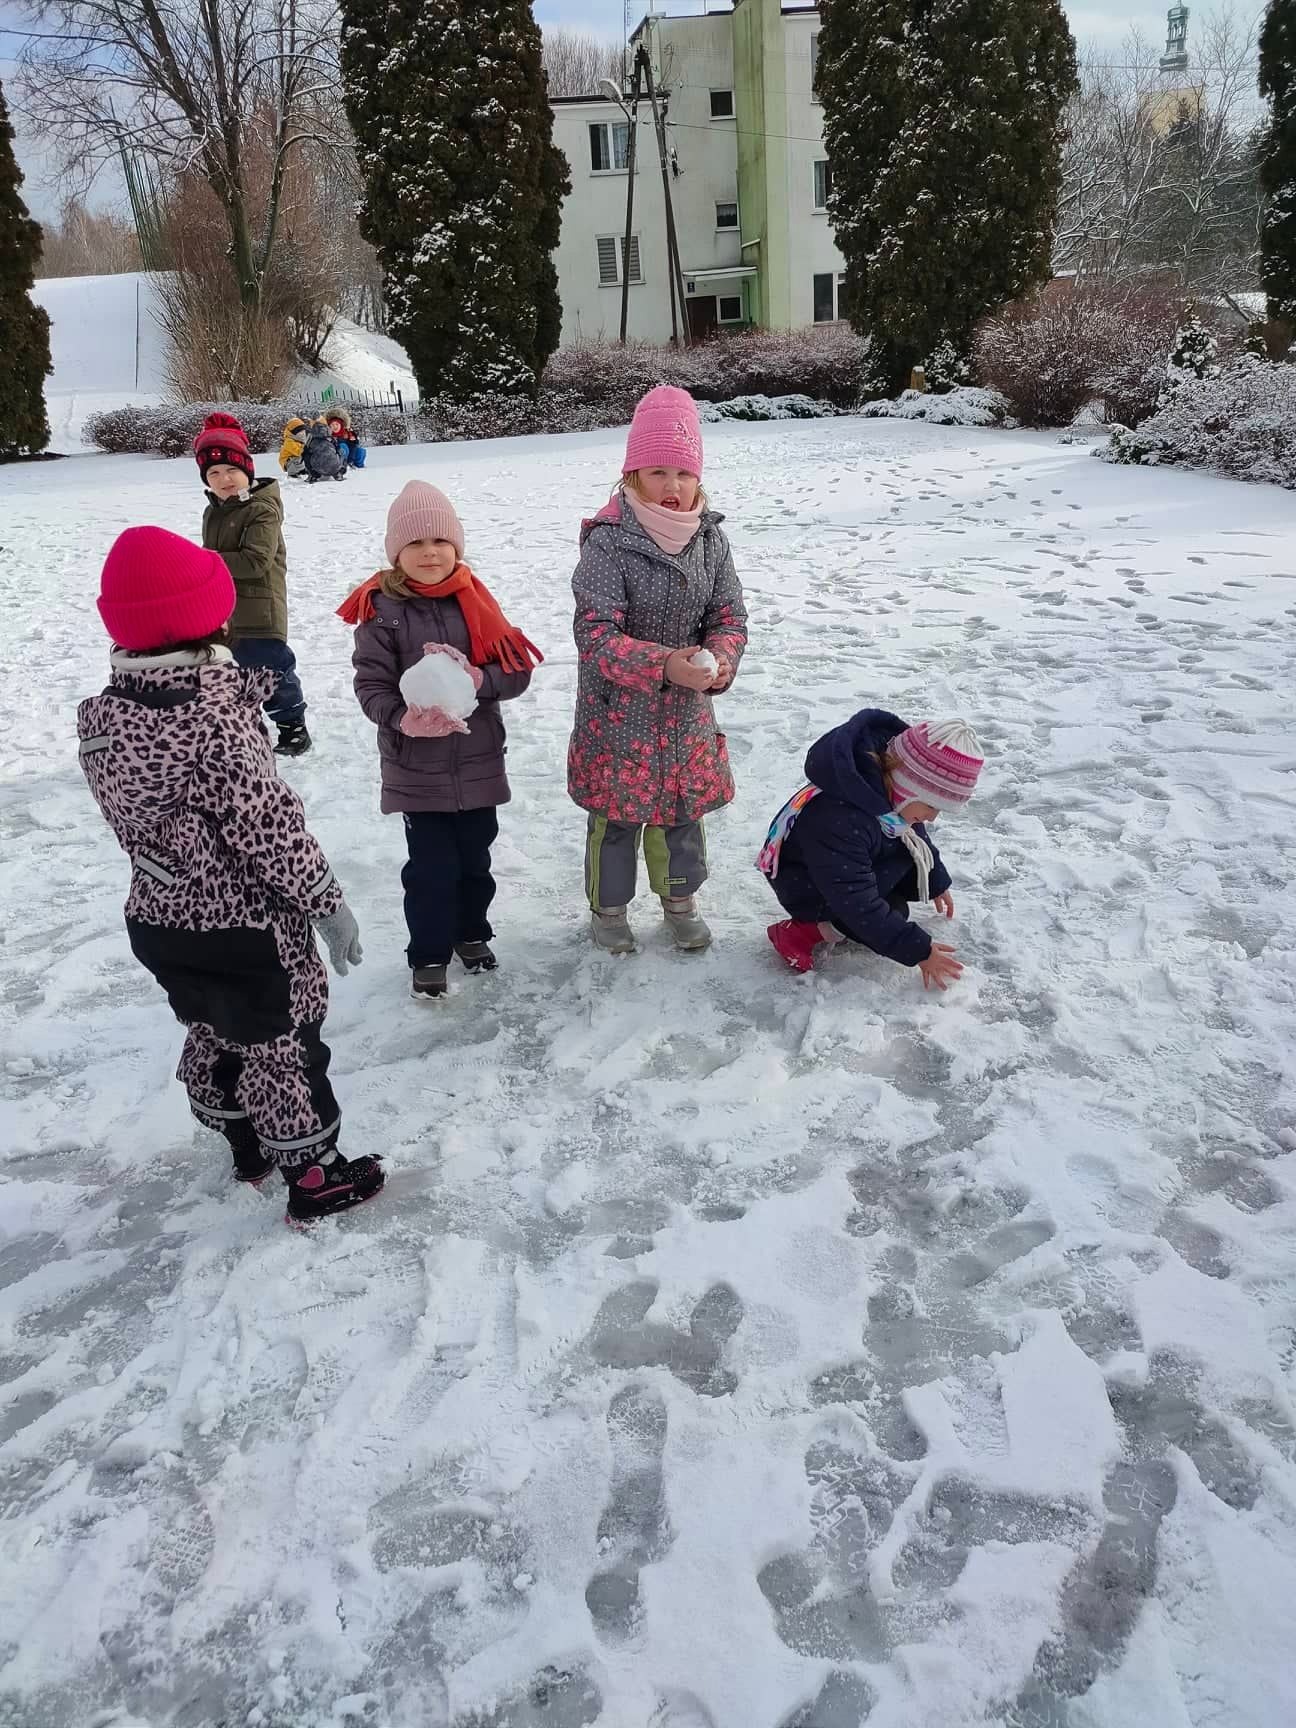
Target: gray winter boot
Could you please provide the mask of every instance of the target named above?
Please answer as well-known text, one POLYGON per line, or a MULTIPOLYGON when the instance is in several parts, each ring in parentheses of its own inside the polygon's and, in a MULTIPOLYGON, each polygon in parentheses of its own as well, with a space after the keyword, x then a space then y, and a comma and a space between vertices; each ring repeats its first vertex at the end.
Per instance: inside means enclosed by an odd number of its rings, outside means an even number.
POLYGON ((628 920, 628 908, 623 907, 593 911, 591 915, 591 929, 596 946, 610 954, 627 954, 635 951, 636 942, 628 920))
POLYGON ((684 899, 673 899, 663 898, 662 902, 665 919, 676 947, 685 952, 698 952, 708 948, 712 940, 712 932, 697 910, 695 897, 689 897, 684 899))

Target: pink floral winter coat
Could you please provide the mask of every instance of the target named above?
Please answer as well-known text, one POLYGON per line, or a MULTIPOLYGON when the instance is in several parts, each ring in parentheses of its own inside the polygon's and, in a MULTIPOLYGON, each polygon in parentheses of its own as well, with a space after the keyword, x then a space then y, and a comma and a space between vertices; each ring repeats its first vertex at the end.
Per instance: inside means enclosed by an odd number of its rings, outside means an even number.
POLYGON ((573 578, 579 671, 577 708, 568 761, 569 792, 580 807, 619 823, 672 826, 693 822, 731 802, 735 792, 724 735, 717 729, 712 696, 665 683, 664 668, 670 652, 685 646, 704 646, 738 666, 747 641, 747 613, 721 516, 706 510, 694 541, 677 557, 663 552, 636 520, 628 504, 618 495, 592 520, 582 524, 580 561, 573 578))

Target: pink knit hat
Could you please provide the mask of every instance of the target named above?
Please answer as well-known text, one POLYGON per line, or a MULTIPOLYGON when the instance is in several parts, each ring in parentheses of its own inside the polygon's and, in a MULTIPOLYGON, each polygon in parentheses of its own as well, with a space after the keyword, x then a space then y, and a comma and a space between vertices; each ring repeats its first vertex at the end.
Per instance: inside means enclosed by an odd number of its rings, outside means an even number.
POLYGON ((234 610, 236 596, 233 580, 222 557, 158 526, 140 526, 125 530, 115 541, 103 566, 98 610, 116 646, 136 652, 206 637, 226 623, 234 610))
POLYGON ((985 760, 975 732, 962 720, 921 723, 893 737, 888 752, 893 804, 898 808, 912 800, 927 802, 942 811, 961 807, 970 800, 985 760))
POLYGON ((418 480, 407 483, 388 511, 385 550, 389 565, 394 568, 403 549, 415 541, 423 539, 442 539, 452 543, 460 560, 464 554, 464 532, 456 511, 447 496, 435 486, 418 480))
POLYGON ((675 468, 701 478, 703 469, 703 448, 700 422, 696 404, 688 391, 668 386, 659 386, 648 392, 638 403, 629 434, 623 474, 656 467, 675 468))

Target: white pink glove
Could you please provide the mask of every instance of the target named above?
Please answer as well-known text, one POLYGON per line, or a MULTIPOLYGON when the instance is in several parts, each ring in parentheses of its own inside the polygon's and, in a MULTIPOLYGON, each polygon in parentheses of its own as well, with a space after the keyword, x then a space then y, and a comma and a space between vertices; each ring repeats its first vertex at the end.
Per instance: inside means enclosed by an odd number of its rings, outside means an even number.
MULTIPOLYGON (((407 737, 444 738, 456 733, 467 734, 469 729, 465 715, 452 713, 442 706, 423 706, 413 702, 407 705, 398 727, 407 737)), ((482 669, 471 664, 462 653, 448 644, 430 643, 424 645, 424 656, 442 655, 447 657, 470 678, 474 694, 480 690, 484 675, 482 669)))

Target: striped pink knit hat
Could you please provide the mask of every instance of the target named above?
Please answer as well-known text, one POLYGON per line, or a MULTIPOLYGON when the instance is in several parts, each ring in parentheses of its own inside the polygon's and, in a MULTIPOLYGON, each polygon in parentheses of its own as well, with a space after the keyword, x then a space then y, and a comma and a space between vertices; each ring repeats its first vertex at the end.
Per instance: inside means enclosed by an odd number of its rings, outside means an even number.
POLYGON ((962 807, 970 800, 985 760, 976 732, 960 719, 939 722, 923 722, 893 737, 888 751, 893 803, 897 809, 914 799, 927 803, 942 811, 962 807))

